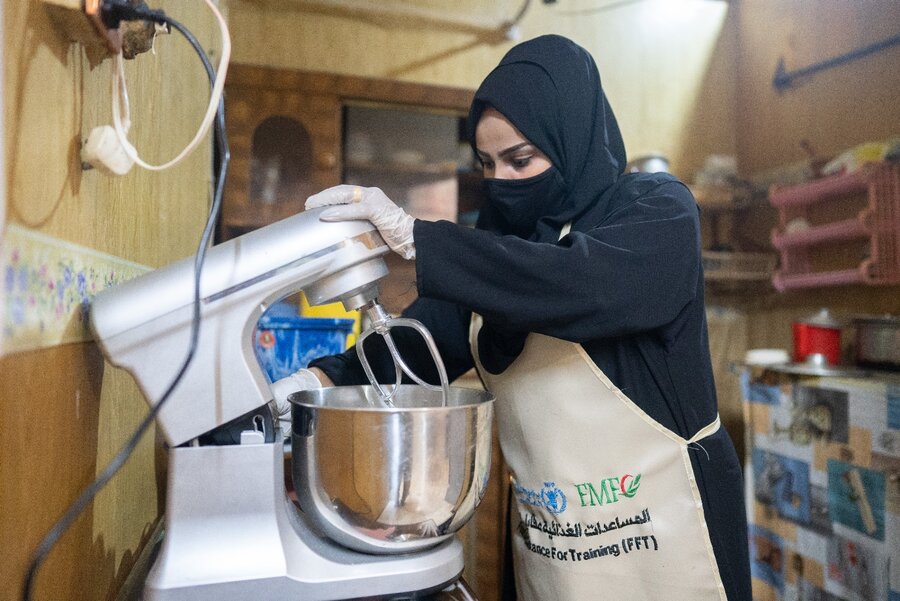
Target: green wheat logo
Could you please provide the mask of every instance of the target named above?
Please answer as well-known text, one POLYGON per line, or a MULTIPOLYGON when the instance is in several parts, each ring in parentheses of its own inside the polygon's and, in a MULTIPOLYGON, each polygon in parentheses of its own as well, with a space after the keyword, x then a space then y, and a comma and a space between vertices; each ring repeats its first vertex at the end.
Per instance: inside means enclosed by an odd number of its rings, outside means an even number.
POLYGON ((620 486, 622 495, 629 498, 634 497, 639 487, 641 478, 641 473, 633 477, 629 474, 625 474, 620 480, 620 486))

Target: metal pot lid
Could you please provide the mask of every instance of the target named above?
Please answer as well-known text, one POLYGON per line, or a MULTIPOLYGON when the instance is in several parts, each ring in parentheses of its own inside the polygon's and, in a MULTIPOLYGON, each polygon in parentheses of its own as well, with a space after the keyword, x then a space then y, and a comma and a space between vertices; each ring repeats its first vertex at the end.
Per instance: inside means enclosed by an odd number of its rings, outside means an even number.
POLYGON ((886 325, 891 326, 900 326, 900 316, 888 314, 882 315, 857 315, 853 317, 853 323, 886 325))
POLYGON ((819 327, 828 328, 840 328, 843 324, 833 317, 827 308, 823 308, 816 314, 798 321, 798 323, 819 327))
POLYGON ((828 376, 861 377, 866 376, 867 372, 856 367, 834 366, 829 364, 824 354, 818 353, 807 355, 806 361, 799 363, 788 363, 780 365, 773 365, 767 368, 777 372, 799 375, 816 376, 828 376))

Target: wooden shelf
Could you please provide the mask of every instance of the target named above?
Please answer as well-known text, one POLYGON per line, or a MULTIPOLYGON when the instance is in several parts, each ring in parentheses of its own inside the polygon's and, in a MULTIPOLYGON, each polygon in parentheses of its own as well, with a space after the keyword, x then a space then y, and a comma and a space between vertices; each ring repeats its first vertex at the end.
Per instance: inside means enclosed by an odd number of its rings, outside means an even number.
POLYGON ((240 205, 229 207, 228 211, 223 211, 219 221, 219 230, 224 239, 229 239, 266 226, 302 211, 305 199, 277 202, 269 204, 261 203, 256 203, 252 205, 240 205))
POLYGON ((834 242, 857 239, 863 239, 869 236, 869 230, 865 224, 865 217, 845 220, 808 228, 800 231, 785 233, 781 233, 777 230, 772 233, 772 245, 779 250, 796 247, 812 246, 827 242, 834 242))
POLYGON ((745 239, 738 224, 745 216, 748 211, 768 207, 766 197, 753 193, 749 187, 735 186, 709 186, 691 185, 690 189, 700 209, 700 216, 703 223, 704 248, 703 255, 705 281, 710 282, 743 283, 756 283, 769 280, 774 269, 773 254, 757 251, 763 247, 745 239))
POLYGON ((770 282, 777 262, 777 256, 773 253, 726 252, 710 251, 702 251, 702 257, 705 281, 754 282, 770 282))
POLYGON ((766 206, 766 200, 765 196, 757 197, 753 196, 749 190, 729 187, 722 187, 688 186, 694 197, 703 212, 707 214, 713 213, 738 212, 758 207, 766 206))
POLYGON ((345 172, 361 172, 367 174, 390 175, 408 177, 420 176, 425 177, 454 177, 457 172, 457 164, 453 162, 429 163, 399 162, 391 162, 348 160, 345 163, 345 172))

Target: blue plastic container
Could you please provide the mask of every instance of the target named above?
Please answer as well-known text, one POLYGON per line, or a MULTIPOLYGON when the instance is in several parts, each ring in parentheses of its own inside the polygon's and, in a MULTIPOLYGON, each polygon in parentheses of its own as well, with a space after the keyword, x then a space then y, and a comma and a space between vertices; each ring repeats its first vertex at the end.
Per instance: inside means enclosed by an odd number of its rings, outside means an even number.
POLYGON ((354 324, 353 319, 323 318, 308 318, 279 314, 271 315, 267 313, 260 319, 255 332, 255 347, 258 360, 272 382, 287 376, 299 369, 307 367, 312 360, 320 357, 339 353, 345 350, 347 337, 352 331, 354 324))

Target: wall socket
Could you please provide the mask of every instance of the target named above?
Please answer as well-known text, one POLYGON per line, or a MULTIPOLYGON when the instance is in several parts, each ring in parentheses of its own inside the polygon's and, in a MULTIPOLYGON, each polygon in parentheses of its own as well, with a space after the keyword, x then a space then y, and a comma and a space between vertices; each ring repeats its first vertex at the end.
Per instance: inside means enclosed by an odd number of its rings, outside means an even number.
MULTIPOLYGON (((105 58, 116 54, 121 51, 127 60, 152 49, 155 37, 160 33, 168 33, 168 30, 149 21, 122 21, 117 29, 107 29, 101 17, 101 0, 42 0, 58 30, 69 40, 83 45, 93 66, 105 58)), ((144 0, 129 0, 133 6, 147 6, 144 0)))
POLYGON ((122 39, 119 30, 110 30, 103 24, 100 14, 100 0, 41 0, 44 4, 55 25, 69 40, 83 45, 92 64, 98 63, 108 56, 119 52, 122 46, 122 39))

